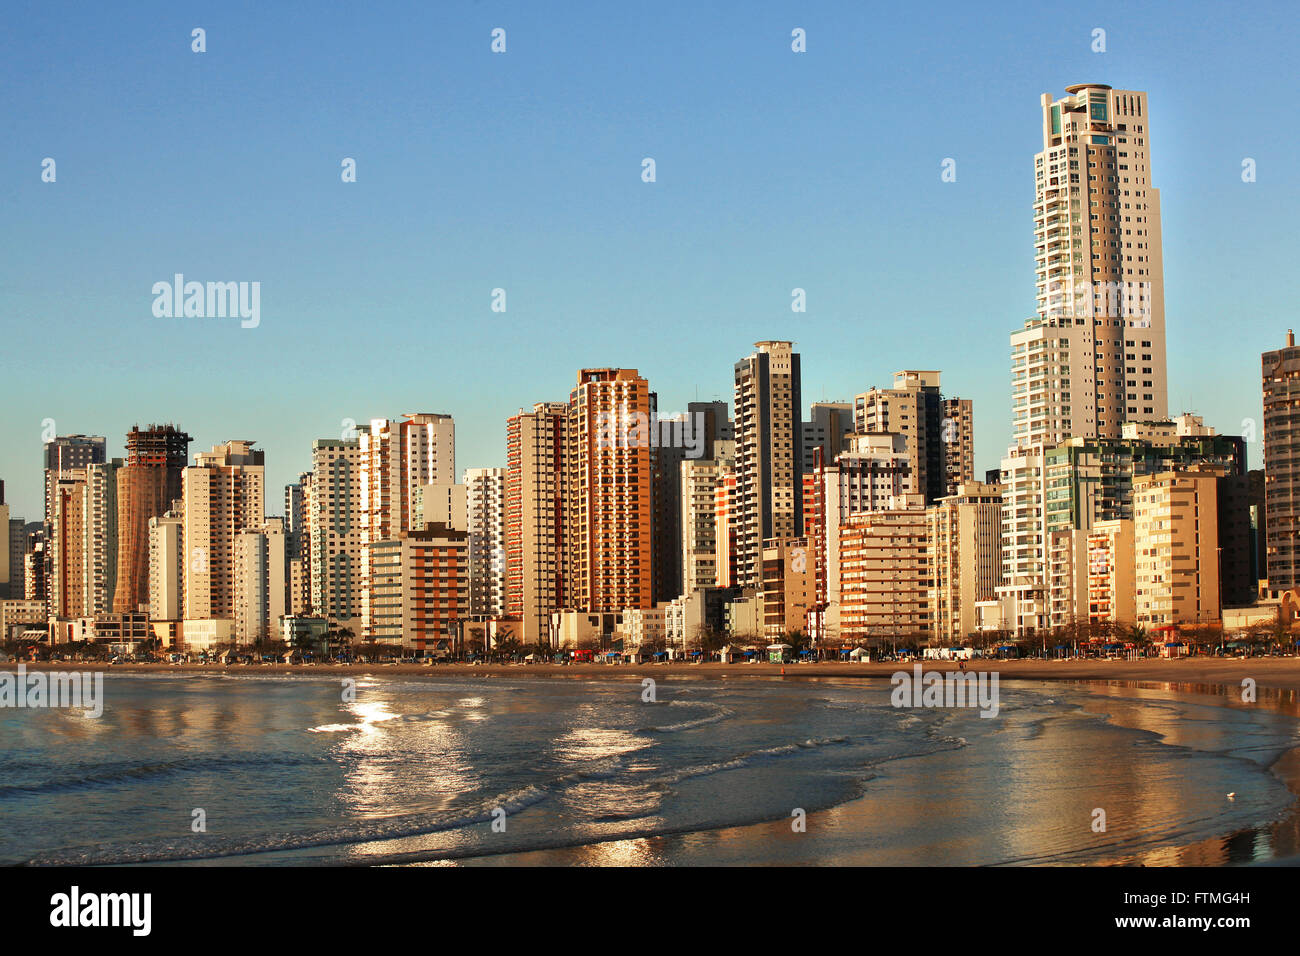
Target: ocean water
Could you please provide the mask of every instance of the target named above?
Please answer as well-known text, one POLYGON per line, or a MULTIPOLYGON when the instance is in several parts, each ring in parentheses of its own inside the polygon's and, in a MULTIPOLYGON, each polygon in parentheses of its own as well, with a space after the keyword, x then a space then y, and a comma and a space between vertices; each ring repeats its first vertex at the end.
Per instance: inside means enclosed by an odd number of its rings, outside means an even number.
POLYGON ((0 863, 79 864, 191 863, 208 865, 403 864, 1035 864, 1239 862, 1296 852, 1295 797, 1271 766, 1300 740, 1300 719, 1282 712, 1214 696, 1129 687, 1005 681, 998 717, 984 720, 975 709, 893 709, 886 681, 843 679, 659 679, 655 703, 643 702, 640 679, 514 679, 497 677, 357 678, 355 701, 344 701, 340 679, 241 675, 114 675, 105 678, 106 711, 96 720, 70 710, 0 710, 0 863))

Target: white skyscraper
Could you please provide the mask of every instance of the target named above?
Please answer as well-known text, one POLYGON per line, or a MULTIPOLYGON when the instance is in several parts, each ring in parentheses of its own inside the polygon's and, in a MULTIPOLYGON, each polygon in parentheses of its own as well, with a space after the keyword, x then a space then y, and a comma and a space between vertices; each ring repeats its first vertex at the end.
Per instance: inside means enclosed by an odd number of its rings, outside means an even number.
POLYGON ((1167 418, 1165 326, 1159 192, 1150 184, 1150 134, 1146 94, 1097 84, 1072 85, 1061 100, 1042 95, 1043 150, 1035 156, 1035 228, 1037 315, 1011 336, 1014 438, 1017 444, 1056 443, 1069 436, 1119 437, 1124 421, 1167 418))

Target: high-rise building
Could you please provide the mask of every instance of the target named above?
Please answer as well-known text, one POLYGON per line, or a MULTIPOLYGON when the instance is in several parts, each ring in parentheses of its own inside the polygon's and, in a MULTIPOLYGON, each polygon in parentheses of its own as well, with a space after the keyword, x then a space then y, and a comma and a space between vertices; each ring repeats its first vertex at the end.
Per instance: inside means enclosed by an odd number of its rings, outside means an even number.
POLYGON ((123 459, 113 459, 109 462, 86 465, 85 503, 83 533, 86 606, 88 616, 138 612, 138 607, 118 608, 114 603, 118 562, 119 525, 118 520, 118 477, 123 469, 123 459))
POLYGON ((1116 623, 1132 624, 1136 622, 1136 602, 1134 531, 1134 521, 1127 519, 1098 521, 1087 535, 1087 605, 1080 608, 1077 619, 1091 624, 1116 623))
POLYGON ((855 431, 859 433, 891 432, 904 436, 917 493, 923 494, 928 504, 955 492, 956 485, 974 479, 973 413, 971 400, 942 397, 939 371, 904 370, 895 374, 892 389, 873 388, 855 397, 854 410, 855 431))
POLYGON ((1154 473, 1133 480, 1136 605, 1137 624, 1149 628, 1212 622, 1220 617, 1217 495, 1218 475, 1214 470, 1154 473))
POLYGON ((840 597, 840 531, 852 516, 893 509, 917 496, 917 487, 913 460, 905 435, 893 432, 870 432, 847 435, 847 445, 833 463, 824 461, 813 475, 811 494, 814 516, 809 535, 815 570, 817 615, 813 620, 813 637, 820 643, 833 638, 839 629, 840 597))
POLYGON ((149 616, 152 621, 180 621, 184 612, 183 598, 184 566, 185 562, 183 501, 178 499, 164 515, 149 519, 150 554, 149 571, 149 616))
POLYGON ((719 586, 717 529, 717 497, 719 486, 729 477, 734 477, 734 442, 719 442, 714 446, 718 457, 682 461, 680 468, 682 515, 682 594, 687 595, 703 588, 719 586))
POLYGON ((568 512, 572 607, 584 612, 612 612, 653 606, 652 493, 653 449, 610 423, 648 420, 653 412, 648 382, 634 369, 582 369, 569 401, 568 512))
POLYGON ((414 489, 410 522, 412 529, 418 530, 431 523, 438 523, 455 530, 466 531, 468 526, 467 489, 464 484, 437 482, 419 486, 414 489))
POLYGON ((1124 421, 1166 418, 1168 412, 1162 254, 1159 193, 1150 183, 1150 134, 1146 94, 1095 84, 1070 85, 1062 99, 1041 95, 1043 148, 1035 157, 1035 226, 1037 314, 1012 336, 1013 426, 1016 445, 1053 444, 1071 437, 1119 437, 1124 421))
POLYGON ((957 495, 960 484, 974 482, 974 448, 973 403, 970 399, 946 398, 940 402, 942 452, 945 496, 957 495))
POLYGON ((506 612, 506 498, 507 468, 470 468, 464 474, 467 502, 469 581, 469 613, 473 616, 504 617, 506 612))
POLYGON ((469 601, 468 568, 468 532, 429 522, 421 531, 401 531, 394 537, 365 544, 368 564, 372 569, 372 583, 363 596, 364 637, 379 643, 400 646, 421 656, 434 650, 439 641, 449 640, 457 623, 467 617, 469 601))
POLYGON ((184 540, 187 551, 184 581, 184 616, 186 620, 233 619, 235 610, 236 536, 243 530, 261 527, 265 521, 264 502, 264 451, 252 449, 253 440, 231 440, 213 447, 211 452, 197 454, 195 464, 184 469, 182 480, 184 515, 184 540))
POLYGON ((83 468, 88 465, 106 462, 106 439, 101 436, 76 435, 57 436, 44 444, 43 453, 45 477, 45 519, 48 524, 53 513, 54 495, 54 484, 61 473, 83 468))
MULTIPOLYGON (((0 600, 8 599, 22 596, 12 594, 11 583, 15 577, 14 564, 14 557, 10 545, 12 539, 10 535, 10 506, 4 502, 4 483, 0 479, 0 530, 4 531, 6 537, 4 542, 3 553, 0 553, 0 600)), ((21 564, 17 576, 21 580, 21 564)))
POLYGON ((802 410, 800 357, 790 341, 762 341, 755 343, 756 352, 735 364, 735 387, 736 495, 734 512, 737 586, 758 588, 761 574, 761 549, 766 539, 795 537, 802 528, 802 410))
POLYGON ((521 410, 507 421, 507 461, 505 494, 506 614, 520 622, 520 641, 525 645, 550 642, 551 614, 570 605, 568 502, 569 408, 566 403, 537 403, 529 413, 521 410))
POLYGON ((281 632, 281 620, 286 613, 287 601, 286 559, 284 525, 283 518, 271 517, 260 527, 240 529, 235 536, 234 636, 238 644, 247 645, 276 640, 281 632))
POLYGON ((891 640, 928 638, 933 628, 930 599, 932 568, 928 547, 927 516, 922 496, 906 494, 893 502, 891 508, 852 516, 839 528, 838 557, 839 567, 839 636, 850 642, 865 641, 879 645, 891 640))
POLYGON ((46 520, 49 528, 49 580, 50 614, 52 618, 73 618, 89 616, 92 612, 86 606, 84 589, 85 555, 83 542, 85 534, 86 470, 82 468, 60 470, 48 486, 51 498, 46 520))
POLYGON ((805 538, 769 539, 763 546, 760 600, 762 608, 764 638, 777 643, 790 632, 807 633, 810 612, 814 611, 815 589, 813 561, 805 538))
POLYGON ((285 508, 284 522, 288 588, 289 593, 287 614, 297 617, 310 615, 310 538, 308 524, 308 509, 311 472, 303 472, 298 477, 298 481, 285 486, 284 502, 285 508))
POLYGON ((821 448, 824 462, 831 463, 847 446, 849 437, 854 431, 854 405, 847 402, 813 402, 810 407, 810 418, 802 423, 801 433, 802 453, 801 459, 802 469, 805 473, 813 469, 817 449, 821 448))
POLYGON ((718 477, 714 500, 715 512, 715 559, 714 564, 718 587, 730 589, 736 587, 739 576, 737 562, 737 477, 735 471, 735 460, 733 455, 730 468, 723 471, 718 477))
POLYGON ((403 420, 373 419, 368 428, 358 431, 361 462, 362 526, 363 542, 384 540, 412 527, 412 515, 416 488, 433 483, 455 484, 455 422, 449 414, 407 413, 403 420))
MULTIPOLYGON (((998 593, 1015 607, 1004 606, 1004 621, 1018 633, 1063 625, 1085 616, 1076 606, 1048 600, 1048 577, 1062 577, 1064 565, 1051 569, 1050 550, 1065 558, 1060 541, 1049 547, 1055 533, 1071 529, 1087 533, 1097 521, 1133 518, 1133 484, 1137 477, 1165 471, 1183 471, 1198 467, 1216 467, 1221 475, 1244 475, 1246 446, 1239 436, 1218 436, 1197 415, 1185 414, 1164 422, 1126 423, 1118 439, 1074 438, 1056 445, 1013 446, 1002 461, 1003 509, 1003 583, 998 593)), ((1075 537, 1072 543, 1076 582, 1081 581, 1084 539, 1075 537)), ((1084 590, 1077 586, 1070 593, 1077 605, 1084 590)))
POLYGON ((116 583, 113 601, 114 609, 120 613, 139 611, 149 603, 149 520, 165 513, 173 501, 182 497, 181 475, 188 462, 190 436, 170 425, 150 425, 143 431, 136 425, 126 436, 126 463, 117 476, 117 500, 118 522, 116 583))
POLYGON ((1262 357, 1264 467, 1264 487, 1266 526, 1266 575, 1270 590, 1280 591, 1300 586, 1300 415, 1295 410, 1300 407, 1300 347, 1296 347, 1293 330, 1288 330, 1285 348, 1264 352, 1262 357))
MULTIPOLYGON (((307 536, 309 605, 314 614, 360 633, 362 613, 362 511, 361 450, 359 438, 317 439, 312 444, 312 470, 304 488, 307 536)), ((369 426, 359 426, 358 432, 364 434, 369 426)))
MULTIPOLYGON (((656 602, 671 600, 683 593, 682 560, 683 502, 681 496, 681 469, 684 462, 714 459, 716 442, 732 442, 734 427, 728 415, 726 402, 689 402, 686 413, 656 417, 653 434, 652 470, 652 500, 653 595, 656 602)), ((657 400, 652 392, 652 408, 657 409, 657 400)))
POLYGON ((941 642, 965 641, 977 628, 976 603, 995 599, 997 586, 1001 583, 1001 515, 1002 499, 1000 487, 973 482, 959 484, 956 494, 942 498, 928 509, 929 547, 933 564, 932 621, 934 638, 941 642))
POLYGON ((430 484, 455 484, 455 423, 449 414, 407 413, 403 420, 373 419, 368 428, 359 432, 361 493, 362 595, 371 585, 365 545, 395 538, 403 531, 415 529, 415 508, 418 489, 430 484))

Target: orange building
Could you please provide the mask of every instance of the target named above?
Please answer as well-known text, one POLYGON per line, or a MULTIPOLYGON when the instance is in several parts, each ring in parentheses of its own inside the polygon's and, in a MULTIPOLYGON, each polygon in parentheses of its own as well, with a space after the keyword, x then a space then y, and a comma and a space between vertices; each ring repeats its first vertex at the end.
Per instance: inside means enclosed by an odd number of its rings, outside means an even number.
POLYGON ((652 444, 639 434, 636 425, 649 420, 653 409, 648 382, 634 369, 582 369, 569 401, 569 456, 568 519, 573 608, 589 612, 612 612, 653 607, 651 523, 652 444))

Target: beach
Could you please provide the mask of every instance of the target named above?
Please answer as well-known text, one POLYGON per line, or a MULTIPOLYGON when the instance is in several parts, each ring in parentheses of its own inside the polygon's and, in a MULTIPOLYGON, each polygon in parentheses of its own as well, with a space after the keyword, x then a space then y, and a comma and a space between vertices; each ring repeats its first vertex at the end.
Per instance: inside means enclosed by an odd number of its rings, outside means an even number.
MULTIPOLYGON (((776 664, 767 662, 740 664, 670 662, 616 665, 588 663, 562 665, 550 663, 514 664, 358 664, 324 665, 256 664, 252 665, 66 662, 26 663, 27 669, 98 671, 120 674, 228 674, 302 676, 316 679, 333 676, 425 677, 594 678, 608 679, 677 678, 705 679, 782 678, 790 682, 809 677, 887 680, 900 670, 910 672, 918 662, 925 672, 959 672, 956 662, 928 660, 916 662, 853 663, 833 662, 776 664)), ((1253 678, 1257 687, 1300 693, 1300 657, 1227 658, 1198 656, 1178 659, 1100 660, 977 659, 967 662, 967 671, 997 672, 1003 680, 1088 681, 1149 681, 1240 688, 1242 679, 1253 678)), ((0 669, 12 669, 17 663, 0 664, 0 669)))
MULTIPOLYGON (((1225 864, 1276 859, 1300 852, 1296 797, 1300 792, 1300 661, 1288 658, 1144 660, 1140 661, 972 661, 966 672, 998 671, 1003 705, 994 721, 971 709, 892 707, 889 677, 913 664, 785 664, 773 664, 517 665, 27 665, 27 669, 107 670, 108 706, 99 720, 64 711, 0 710, 9 749, 0 755, 0 807, 11 825, 0 836, 0 860, 11 863, 275 865, 401 864, 894 865, 1225 864), (1108 830, 1095 833, 1088 824, 1097 807, 1110 813, 1108 830), (207 833, 189 831, 195 807, 207 814, 207 833), (792 807, 807 813, 807 832, 791 831, 792 807), (1242 700, 1241 680, 1256 681, 1258 702, 1242 700), (657 701, 645 702, 642 680, 655 678, 657 701), (342 677, 355 680, 355 700, 339 693, 342 677), (509 815, 508 830, 491 828, 496 811, 509 815)), ((925 672, 958 670, 948 662, 926 661, 925 672)))

